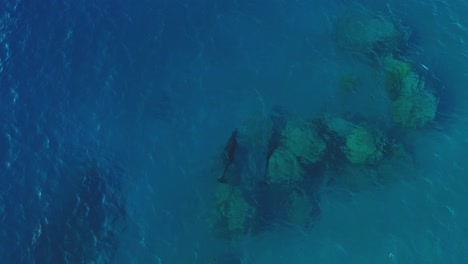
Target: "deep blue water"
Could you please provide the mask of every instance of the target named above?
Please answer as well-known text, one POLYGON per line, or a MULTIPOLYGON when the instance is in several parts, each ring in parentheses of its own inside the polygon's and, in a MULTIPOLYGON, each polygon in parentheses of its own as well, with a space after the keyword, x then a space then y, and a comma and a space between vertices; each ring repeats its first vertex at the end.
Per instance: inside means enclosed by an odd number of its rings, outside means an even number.
POLYGON ((3 263, 468 263, 467 157, 468 137, 468 88, 468 5, 466 1, 262 1, 171 0, 149 1, 38 1, 16 0, 0 2, 0 258, 3 263), (374 120, 380 125, 389 123, 386 94, 368 65, 337 50, 331 37, 334 23, 348 9, 367 10, 385 15, 404 25, 411 33, 409 47, 411 59, 427 69, 428 78, 435 83, 440 105, 436 118, 429 128, 404 132, 412 163, 395 165, 386 172, 394 178, 390 183, 368 188, 343 190, 325 186, 319 193, 320 214, 312 228, 304 229, 277 222, 262 234, 246 235, 229 241, 215 237, 211 229, 215 177, 209 172, 213 161, 234 128, 247 130, 263 124, 248 121, 262 119, 275 104, 298 116, 309 117, 325 112, 374 120), (351 71, 362 75, 363 88, 344 96, 337 87, 338 77, 351 71))

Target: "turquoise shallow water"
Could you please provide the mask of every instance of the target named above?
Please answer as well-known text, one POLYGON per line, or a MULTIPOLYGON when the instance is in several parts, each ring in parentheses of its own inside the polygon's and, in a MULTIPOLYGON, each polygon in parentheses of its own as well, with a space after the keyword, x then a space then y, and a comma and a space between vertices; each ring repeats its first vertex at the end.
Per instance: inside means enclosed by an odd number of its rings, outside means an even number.
MULTIPOLYGON (((467 156, 468 109, 467 105, 468 51, 468 4, 464 1, 207 1, 71 1, 40 3, 19 0, 1 2, 0 24, 0 257, 7 263, 468 263, 467 156), (213 159, 220 151, 234 128, 243 132, 263 126, 261 122, 276 104, 298 117, 315 117, 325 112, 369 120, 382 127, 389 127, 388 99, 381 79, 369 64, 337 48, 332 37, 334 23, 348 10, 379 13, 397 22, 410 32, 407 55, 435 86, 440 101, 436 118, 426 129, 397 131, 410 151, 408 162, 392 164, 386 171, 390 180, 386 183, 339 187, 323 183, 317 193, 320 214, 309 229, 273 220, 265 231, 228 240, 214 236, 211 228, 216 177, 211 170, 213 159), (339 77, 351 73, 359 76, 359 85, 353 92, 345 93, 339 89, 339 77)), ((373 168, 347 171, 353 177, 371 177, 381 172, 373 168)))

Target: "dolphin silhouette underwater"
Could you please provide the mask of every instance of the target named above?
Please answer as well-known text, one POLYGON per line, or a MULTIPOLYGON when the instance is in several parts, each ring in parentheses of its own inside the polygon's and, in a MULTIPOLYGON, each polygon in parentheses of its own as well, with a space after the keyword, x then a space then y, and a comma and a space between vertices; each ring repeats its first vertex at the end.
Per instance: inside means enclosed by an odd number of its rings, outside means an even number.
POLYGON ((224 169, 221 177, 219 179, 218 177, 218 182, 226 184, 228 183, 227 171, 230 168, 234 161, 237 147, 237 141, 238 131, 236 128, 232 133, 223 151, 222 158, 224 166, 224 169))

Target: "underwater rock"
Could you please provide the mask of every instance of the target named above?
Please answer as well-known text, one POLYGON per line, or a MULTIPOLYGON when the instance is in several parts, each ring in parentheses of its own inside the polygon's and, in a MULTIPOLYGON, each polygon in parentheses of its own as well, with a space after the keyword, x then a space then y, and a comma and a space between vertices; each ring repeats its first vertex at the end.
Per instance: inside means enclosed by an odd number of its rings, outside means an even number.
POLYGON ((336 44, 339 48, 353 52, 357 52, 372 57, 376 55, 380 57, 390 53, 396 53, 405 44, 406 40, 403 33, 398 28, 398 27, 387 18, 381 15, 362 11, 364 12, 350 12, 339 19, 336 22, 333 33, 333 37, 336 44))
POLYGON ((366 164, 370 165, 379 162, 383 157, 384 148, 386 144, 386 140, 384 136, 381 132, 374 128, 368 126, 362 125, 357 125, 346 138, 346 145, 343 150, 348 160, 351 164, 355 164, 362 165, 366 164))
POLYGON ((352 132, 356 125, 349 121, 343 118, 334 116, 330 114, 323 114, 317 121, 320 136, 323 138, 327 145, 327 150, 323 159, 325 166, 332 168, 342 166, 347 160, 343 151, 346 141, 347 136, 352 132))
POLYGON ((216 217, 216 224, 226 236, 231 237, 234 235, 243 234, 249 231, 250 227, 255 215, 256 210, 246 199, 243 192, 240 188, 225 184, 218 184, 215 195, 216 217))
POLYGON ((392 101, 391 106, 391 114, 393 122, 400 127, 413 128, 419 128, 424 126, 429 122, 433 120, 437 111, 438 101, 432 89, 430 89, 422 77, 417 72, 413 70, 410 64, 402 59, 396 59, 391 56, 386 56, 383 60, 383 65, 385 72, 385 87, 392 101))
POLYGON ((325 115, 320 118, 318 123, 321 128, 321 133, 329 146, 329 154, 327 158, 330 159, 330 154, 334 157, 342 157, 351 164, 369 165, 374 164, 382 159, 385 146, 387 140, 383 133, 378 129, 366 124, 362 124, 358 125, 345 119, 329 115, 325 115))
POLYGON ((393 122, 397 125, 402 127, 409 128, 420 128, 425 126, 434 119, 437 111, 438 101, 434 94, 426 90, 422 90, 417 93, 410 95, 405 95, 399 96, 396 100, 392 102, 391 107, 391 114, 393 122))
POLYGON ((391 56, 386 56, 383 61, 383 65, 385 72, 385 87, 392 101, 390 110, 393 122, 398 126, 408 128, 421 128, 434 119, 438 108, 438 100, 433 90, 427 85, 425 81, 417 72, 413 70, 410 64, 404 60, 396 59, 391 56))
POLYGON ((284 146, 281 146, 275 149, 269 160, 268 165, 268 170, 266 176, 266 182, 271 185, 281 185, 285 187, 291 186, 298 183, 302 181, 306 173, 294 154, 288 149, 284 146))
POLYGON ((418 78, 415 80, 411 65, 407 62, 403 60, 396 59, 391 55, 385 57, 382 61, 385 77, 385 87, 392 101, 402 93, 406 93, 408 89, 412 89, 414 85, 418 86, 418 78))
POLYGON ((283 146, 289 150, 305 168, 307 168, 319 162, 322 158, 326 149, 326 144, 323 139, 319 135, 316 126, 310 122, 302 120, 296 120, 292 121, 289 121, 282 132, 282 138, 281 142, 283 146))

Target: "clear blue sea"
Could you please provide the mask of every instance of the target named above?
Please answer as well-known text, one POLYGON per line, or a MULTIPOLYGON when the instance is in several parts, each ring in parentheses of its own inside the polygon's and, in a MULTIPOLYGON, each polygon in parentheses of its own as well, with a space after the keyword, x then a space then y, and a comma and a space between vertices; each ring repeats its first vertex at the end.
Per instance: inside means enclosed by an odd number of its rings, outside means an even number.
MULTIPOLYGON (((331 1, 319 0, 225 0, 106 0, 58 1, 0 0, 0 263, 136 263, 175 264, 318 263, 468 263, 468 15, 468 2, 460 0, 331 1), (387 163, 387 167, 353 167, 347 170, 320 170, 321 180, 313 194, 318 210, 311 225, 303 228, 279 219, 268 219, 262 231, 245 233, 226 239, 213 233, 214 196, 218 175, 213 174, 213 161, 222 151, 233 129, 243 133, 262 128, 265 119, 276 106, 300 118, 315 118, 325 113, 361 120, 392 131, 392 135, 404 144, 407 151, 405 162, 387 163), (388 97, 377 67, 338 48, 333 39, 334 24, 349 11, 378 13, 404 28, 409 35, 405 55, 434 87, 438 100, 437 116, 423 129, 392 129, 388 97), (359 82, 349 92, 340 88, 340 76, 358 76, 359 82), (337 175, 358 183, 337 185, 325 181, 337 175), (371 180, 384 174, 386 180, 376 183, 371 180)), ((283 205, 271 204, 272 211, 283 205)), ((258 165, 254 159, 249 166, 258 165)))

